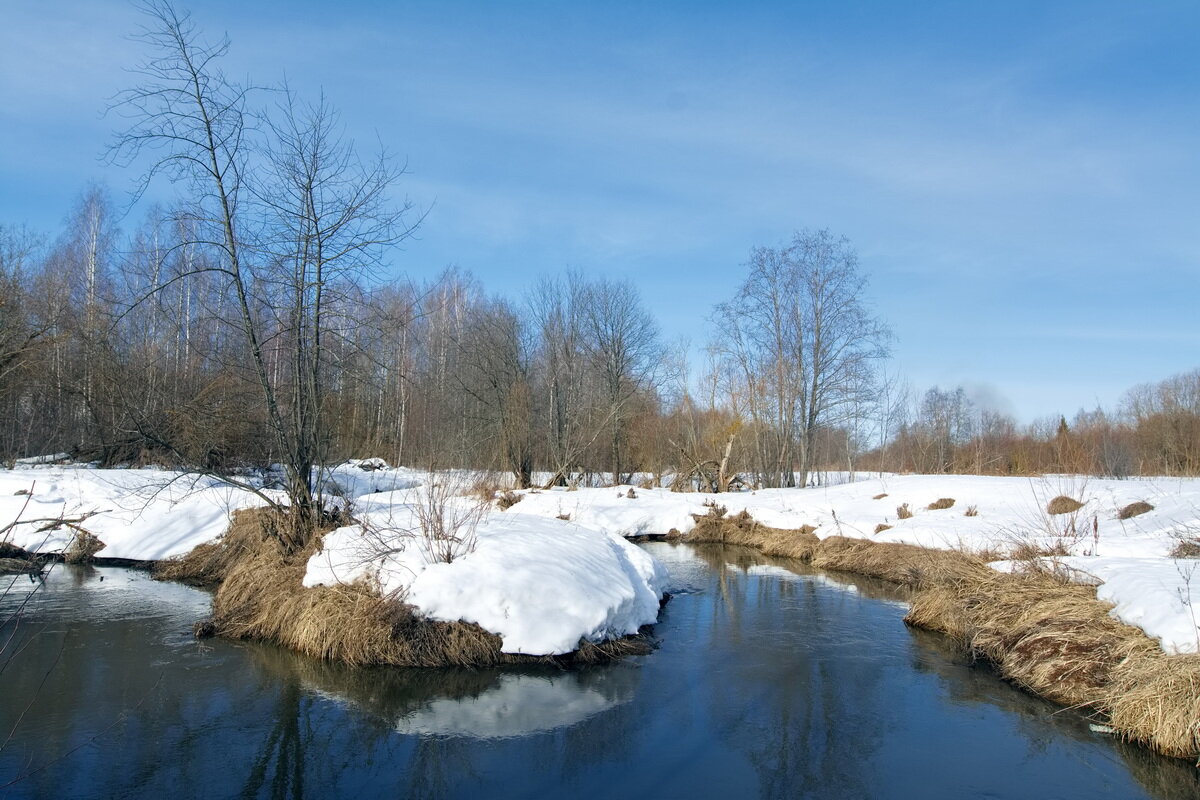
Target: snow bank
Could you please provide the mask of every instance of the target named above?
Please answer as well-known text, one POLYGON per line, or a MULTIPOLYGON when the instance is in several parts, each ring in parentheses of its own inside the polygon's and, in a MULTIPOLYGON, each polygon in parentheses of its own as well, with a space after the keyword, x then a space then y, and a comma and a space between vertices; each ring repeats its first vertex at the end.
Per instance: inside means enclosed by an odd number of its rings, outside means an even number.
MULTIPOLYGON (((575 650, 580 640, 597 641, 630 634, 655 621, 667 579, 665 571, 649 554, 621 537, 559 520, 491 513, 475 527, 475 548, 447 563, 437 561, 423 544, 414 504, 422 501, 423 488, 368 498, 358 506, 366 528, 356 525, 341 528, 325 536, 323 550, 311 557, 304 583, 307 587, 368 580, 384 593, 401 597, 433 620, 474 622, 502 637, 504 653, 559 654, 575 650)), ((456 497, 449 502, 463 507, 472 501, 456 497)))
POLYGON ((63 550, 74 534, 67 528, 45 532, 37 530, 45 524, 43 520, 92 514, 82 525, 106 544, 100 557, 142 560, 157 560, 190 552, 196 545, 215 539, 226 531, 231 513, 237 509, 263 505, 263 500, 252 493, 229 486, 211 478, 170 471, 150 469, 90 469, 86 465, 7 470, 0 470, 0 526, 19 518, 25 521, 10 532, 12 543, 31 551, 50 552, 63 550))

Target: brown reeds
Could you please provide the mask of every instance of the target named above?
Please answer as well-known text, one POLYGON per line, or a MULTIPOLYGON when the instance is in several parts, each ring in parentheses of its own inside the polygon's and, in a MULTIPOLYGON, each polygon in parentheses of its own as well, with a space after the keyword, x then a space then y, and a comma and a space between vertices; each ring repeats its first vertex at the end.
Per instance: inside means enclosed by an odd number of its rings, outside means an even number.
POLYGON ((885 523, 880 523, 875 526, 873 533, 877 535, 882 532, 892 529, 893 526, 889 525, 885 523))
POLYGON ((955 503, 955 499, 951 498, 941 498, 927 505, 927 510, 944 510, 953 507, 955 503))
POLYGON ((1149 512, 1154 510, 1154 506, 1147 502, 1143 501, 1137 501, 1121 508, 1118 512, 1117 518, 1120 520, 1126 520, 1149 512))
POLYGON ((871 498, 874 500, 879 500, 888 497, 888 493, 881 493, 876 495, 875 495, 871 498))
POLYGON ((897 515, 899 519, 908 519, 913 517, 913 513, 906 502, 897 507, 897 515))

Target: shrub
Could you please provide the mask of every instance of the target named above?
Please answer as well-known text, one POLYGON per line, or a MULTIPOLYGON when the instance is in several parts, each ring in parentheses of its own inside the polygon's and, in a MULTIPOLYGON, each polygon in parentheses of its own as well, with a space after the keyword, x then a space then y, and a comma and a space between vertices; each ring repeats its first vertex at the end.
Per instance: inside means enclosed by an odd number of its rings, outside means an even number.
POLYGON ((496 501, 498 508, 503 511, 508 509, 520 502, 525 497, 521 494, 510 490, 499 495, 496 501))
POLYGON ((897 515, 899 519, 910 519, 913 515, 907 503, 905 503, 897 507, 897 515))
POLYGON ((927 506, 928 510, 942 510, 950 508, 955 504, 955 500, 952 498, 941 498, 927 506))

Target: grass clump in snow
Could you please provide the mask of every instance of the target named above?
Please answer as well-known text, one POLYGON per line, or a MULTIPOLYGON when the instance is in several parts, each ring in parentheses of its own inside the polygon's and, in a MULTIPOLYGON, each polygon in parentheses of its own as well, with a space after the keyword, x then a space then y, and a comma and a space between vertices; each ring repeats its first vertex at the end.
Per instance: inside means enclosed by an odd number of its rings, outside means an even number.
POLYGON ((913 514, 907 503, 905 503, 897 507, 897 515, 899 519, 907 519, 912 518, 913 514))
POLYGON ((975 517, 979 515, 978 508, 974 505, 970 505, 964 512, 964 516, 969 517, 975 517))
POLYGON ((881 493, 876 495, 875 495, 871 498, 874 500, 879 500, 888 497, 888 493, 881 493))
POLYGON ((521 494, 510 490, 500 494, 496 500, 496 504, 501 511, 505 511, 520 502, 525 496, 521 494))
POLYGON ((887 530, 890 530, 893 526, 889 525, 885 523, 878 523, 874 529, 874 534, 878 534, 887 530))
POLYGON ((955 504, 955 500, 952 498, 940 498, 927 506, 927 510, 942 510, 950 508, 955 504))
POLYGON ((1046 508, 1047 513, 1051 515, 1058 515, 1072 513, 1083 507, 1083 503, 1065 495, 1059 495, 1050 500, 1046 508))
POLYGON ((1192 538, 1184 538, 1179 540, 1170 553, 1170 558, 1181 559, 1195 559, 1200 558, 1200 539, 1192 538))
POLYGON ((1117 518, 1120 520, 1126 520, 1149 512, 1154 510, 1154 506, 1147 502, 1143 501, 1137 501, 1121 508, 1118 512, 1117 518))

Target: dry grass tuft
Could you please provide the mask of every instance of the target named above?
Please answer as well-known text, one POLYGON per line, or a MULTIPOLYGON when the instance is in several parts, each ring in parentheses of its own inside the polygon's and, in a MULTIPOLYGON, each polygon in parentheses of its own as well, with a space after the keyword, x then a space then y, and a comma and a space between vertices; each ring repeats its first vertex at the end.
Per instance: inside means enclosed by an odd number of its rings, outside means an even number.
POLYGON ((927 510, 942 510, 950 508, 955 504, 955 500, 952 498, 940 498, 927 506, 927 510))
POLYGON ((874 534, 878 534, 887 530, 891 529, 893 526, 883 523, 881 523, 876 525, 874 529, 874 534))
POLYGON ((758 523, 745 510, 732 517, 727 516, 727 509, 722 506, 710 506, 707 515, 693 514, 696 526, 682 537, 685 542, 715 542, 759 548, 767 556, 795 558, 805 560, 811 559, 819 541, 814 533, 815 528, 807 525, 795 530, 773 528, 758 523))
POLYGON ((1126 520, 1149 512, 1154 510, 1154 506, 1144 501, 1136 501, 1120 509, 1117 516, 1118 520, 1126 520))
POLYGON ((505 511, 520 502, 524 497, 524 495, 510 490, 504 492, 497 497, 496 502, 497 506, 501 511, 505 511))
POLYGON ((970 505, 964 512, 964 516, 969 517, 975 517, 979 515, 978 508, 974 505, 970 505))
POLYGON ((1069 556, 1071 552, 1067 544, 1061 540, 1056 540, 1052 543, 1045 543, 1028 540, 1017 542, 1008 553, 1008 558, 1014 561, 1033 562, 1040 558, 1047 557, 1056 557, 1069 556))
POLYGON ((571 517, 570 513, 563 513, 565 514, 560 514, 555 517, 558 519, 564 521, 570 521, 571 517))
POLYGON ((1163 754, 1195 760, 1200 750, 1200 655, 1167 655, 1159 651, 1142 654, 1114 667, 1104 700, 1112 724, 1126 739, 1147 745, 1163 754))
POLYGON ((88 531, 80 529, 75 534, 68 546, 64 551, 63 556, 64 562, 70 564, 86 564, 91 563, 98 552, 106 547, 105 543, 88 531))
POLYGON ((1200 558, 1200 539, 1190 538, 1186 538, 1179 541, 1170 553, 1170 557, 1177 559, 1193 559, 1200 558))
POLYGON ((1048 514, 1053 515, 1057 515, 1071 513, 1076 511, 1083 507, 1083 503, 1065 495, 1059 495, 1051 500, 1048 504, 1046 509, 1048 514))
POLYGON ((899 519, 907 519, 912 518, 913 512, 909 508, 908 504, 905 503, 897 507, 897 515, 899 519))
POLYGON ((888 493, 881 493, 872 497, 873 500, 879 500, 888 497, 888 493))

